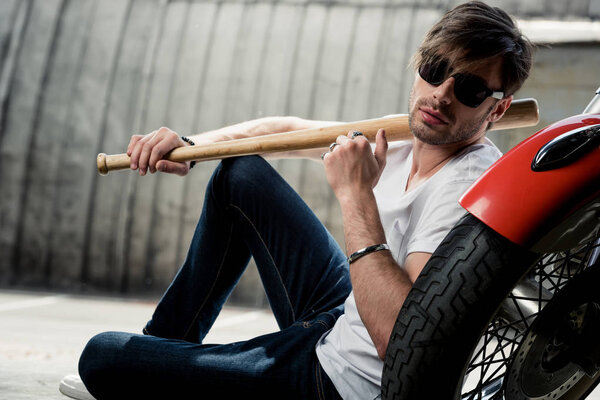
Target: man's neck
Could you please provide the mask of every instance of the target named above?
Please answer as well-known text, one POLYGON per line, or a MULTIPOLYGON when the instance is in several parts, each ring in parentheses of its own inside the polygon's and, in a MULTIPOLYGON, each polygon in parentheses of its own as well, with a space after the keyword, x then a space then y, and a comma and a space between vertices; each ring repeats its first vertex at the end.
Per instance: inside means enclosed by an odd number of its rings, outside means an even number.
POLYGON ((413 155, 412 164, 406 187, 406 191, 412 190, 432 176, 442 168, 456 154, 465 148, 471 145, 485 142, 485 135, 465 142, 456 143, 444 145, 431 145, 423 142, 416 138, 413 138, 413 155))

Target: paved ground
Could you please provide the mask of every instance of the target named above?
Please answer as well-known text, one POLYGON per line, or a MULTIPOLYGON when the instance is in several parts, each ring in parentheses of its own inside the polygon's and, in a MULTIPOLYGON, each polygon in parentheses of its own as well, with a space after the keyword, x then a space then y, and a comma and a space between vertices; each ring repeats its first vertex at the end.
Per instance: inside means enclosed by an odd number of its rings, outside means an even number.
MULTIPOLYGON (((97 298, 34 292, 0 291, 0 400, 34 400, 46 399, 69 400, 58 392, 59 381, 64 375, 76 372, 79 355, 89 338, 102 331, 115 330, 139 332, 150 317, 155 305, 152 301, 127 300, 110 298, 97 298)), ((213 329, 206 339, 206 343, 222 343, 240 340, 276 330, 277 326, 271 314, 263 310, 252 310, 227 307, 217 321, 213 329)))
MULTIPOLYGON (((0 400, 37 400, 44 399, 69 400, 58 392, 59 381, 64 375, 76 372, 78 357, 88 339, 98 332, 112 330, 138 332, 150 317, 154 307, 154 301, 108 298, 97 298, 47 293, 0 290, 0 400)), ((271 314, 267 311, 226 307, 205 342, 222 343, 240 340, 276 330, 277 326, 271 314)), ((587 399, 600 400, 600 388, 587 399)))

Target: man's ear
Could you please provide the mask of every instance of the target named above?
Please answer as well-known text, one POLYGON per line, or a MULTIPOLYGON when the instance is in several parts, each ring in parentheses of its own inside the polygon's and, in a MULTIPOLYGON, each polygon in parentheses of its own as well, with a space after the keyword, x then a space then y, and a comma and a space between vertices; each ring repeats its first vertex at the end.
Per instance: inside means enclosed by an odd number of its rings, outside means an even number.
POLYGON ((497 102, 493 110, 488 117, 488 122, 493 123, 499 120, 504 114, 509 107, 513 99, 512 95, 504 98, 497 102))

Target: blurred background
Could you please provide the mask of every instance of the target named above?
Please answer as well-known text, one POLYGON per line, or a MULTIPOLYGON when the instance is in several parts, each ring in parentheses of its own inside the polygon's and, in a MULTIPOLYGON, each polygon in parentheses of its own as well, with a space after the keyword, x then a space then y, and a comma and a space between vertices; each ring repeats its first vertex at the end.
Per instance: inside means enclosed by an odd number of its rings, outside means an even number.
MULTIPOLYGON (((304 0, 0 0, 0 288, 37 289, 83 294, 109 294, 156 297, 166 288, 185 256, 202 205, 205 185, 217 162, 199 163, 186 178, 156 174, 144 177, 125 171, 102 177, 96 173, 96 153, 123 153, 131 136, 167 126, 185 136, 246 120, 269 115, 293 115, 314 119, 351 121, 407 112, 408 94, 415 74, 407 65, 426 31, 446 11, 462 1, 368 0, 328 1, 304 0)), ((516 98, 535 97, 540 105, 541 121, 539 126, 488 135, 504 152, 547 124, 582 111, 600 84, 600 0, 488 0, 515 16, 526 35, 539 45, 532 75, 516 98)), ((303 197, 343 246, 340 211, 318 163, 302 160, 276 160, 272 163, 303 197)), ((243 306, 267 306, 256 268, 251 264, 229 301, 243 306)))

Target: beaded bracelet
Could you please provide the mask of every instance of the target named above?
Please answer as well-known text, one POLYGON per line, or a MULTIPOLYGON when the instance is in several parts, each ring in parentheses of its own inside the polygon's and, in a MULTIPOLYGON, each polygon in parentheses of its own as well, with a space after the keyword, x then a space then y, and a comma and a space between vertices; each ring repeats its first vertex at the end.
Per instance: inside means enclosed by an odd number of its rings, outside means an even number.
MULTIPOLYGON (((187 137, 183 136, 181 136, 181 139, 185 142, 193 146, 196 144, 192 141, 192 140, 187 137)), ((192 160, 190 163, 190 169, 194 167, 196 163, 196 161, 192 160)))
POLYGON ((360 258, 368 254, 379 251, 384 250, 389 250, 389 246, 387 244, 383 243, 384 244, 378 244, 370 246, 367 247, 359 250, 351 254, 347 259, 348 263, 350 264, 360 258))

